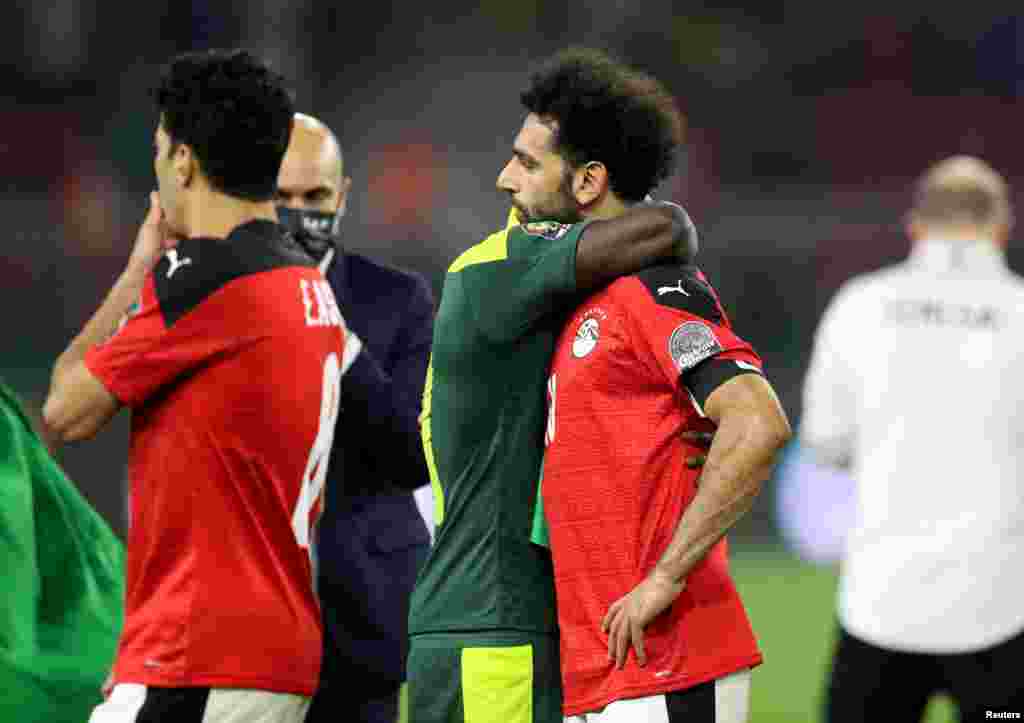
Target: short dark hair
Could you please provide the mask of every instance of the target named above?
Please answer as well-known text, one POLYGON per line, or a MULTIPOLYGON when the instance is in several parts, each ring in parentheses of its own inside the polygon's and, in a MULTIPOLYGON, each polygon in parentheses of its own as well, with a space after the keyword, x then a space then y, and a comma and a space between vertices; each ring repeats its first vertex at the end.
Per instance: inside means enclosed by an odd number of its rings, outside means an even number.
POLYGON ((170 138, 173 149, 183 142, 195 152, 202 171, 216 189, 228 195, 252 201, 270 200, 274 196, 281 162, 288 145, 294 113, 293 101, 281 75, 271 70, 265 62, 245 50, 210 50, 178 55, 164 67, 159 84, 153 92, 161 117, 163 128, 170 138))
POLYGON ((585 48, 571 48, 555 55, 531 76, 530 85, 519 95, 523 106, 543 120, 556 122, 555 150, 574 167, 597 160, 607 167, 611 188, 626 201, 638 202, 673 171, 682 135, 682 119, 672 97, 657 79, 622 64, 602 51, 585 48))

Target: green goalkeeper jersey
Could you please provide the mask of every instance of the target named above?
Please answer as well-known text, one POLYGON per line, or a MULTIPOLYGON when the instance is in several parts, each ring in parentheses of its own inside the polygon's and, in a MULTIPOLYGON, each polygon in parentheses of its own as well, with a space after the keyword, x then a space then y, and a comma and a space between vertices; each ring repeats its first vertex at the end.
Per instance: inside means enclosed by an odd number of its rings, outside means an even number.
POLYGON ((530 543, 545 428, 547 369, 566 315, 580 300, 576 290, 576 246, 586 223, 568 225, 547 221, 507 227, 462 254, 448 269, 435 325, 431 359, 424 393, 421 429, 435 500, 435 544, 414 588, 410 608, 409 634, 506 630, 551 633, 557 631, 551 558, 546 550, 530 543))
POLYGON ((34 432, 15 395, 0 383, 0 564, 5 588, 0 603, 0 720, 24 723, 82 723, 101 700, 100 688, 112 663, 122 619, 124 587, 124 548, 119 539, 65 476, 34 432))

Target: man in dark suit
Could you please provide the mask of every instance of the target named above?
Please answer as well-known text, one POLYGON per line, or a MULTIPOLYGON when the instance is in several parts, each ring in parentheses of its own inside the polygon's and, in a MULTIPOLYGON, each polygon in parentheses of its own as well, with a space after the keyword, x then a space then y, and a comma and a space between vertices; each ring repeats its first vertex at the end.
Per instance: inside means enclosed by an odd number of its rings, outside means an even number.
POLYGON ((361 350, 342 380, 342 404, 328 474, 325 511, 319 525, 317 582, 325 631, 321 682, 306 723, 337 720, 393 723, 397 720, 399 691, 405 677, 408 601, 418 570, 428 551, 430 536, 411 492, 427 483, 428 475, 417 422, 432 338, 433 297, 423 276, 388 267, 342 248, 337 227, 344 213, 351 179, 344 175, 342 151, 330 129, 316 119, 298 113, 279 176, 278 209, 281 220, 317 260, 335 295, 348 328, 361 342, 361 350))

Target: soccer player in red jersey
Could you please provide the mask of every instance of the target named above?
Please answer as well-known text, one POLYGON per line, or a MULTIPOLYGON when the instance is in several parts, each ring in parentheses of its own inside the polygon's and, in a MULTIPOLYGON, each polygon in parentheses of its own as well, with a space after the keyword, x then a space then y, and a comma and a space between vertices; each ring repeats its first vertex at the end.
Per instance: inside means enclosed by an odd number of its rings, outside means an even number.
POLYGON ((340 377, 345 367, 345 328, 333 296, 315 263, 277 222, 274 199, 278 170, 289 140, 294 108, 281 77, 242 50, 180 55, 169 64, 155 93, 161 117, 155 136, 154 163, 158 186, 127 266, 103 304, 56 362, 44 414, 47 424, 66 441, 91 437, 124 405, 133 410, 129 462, 132 489, 124 624, 113 673, 115 686, 108 700, 93 711, 92 723, 253 720, 296 723, 302 720, 317 682, 321 651, 320 615, 312 584, 310 529, 317 517, 338 406, 340 377))
MULTIPOLYGON (((554 564, 566 715, 579 722, 659 721, 697 723, 736 723, 747 719, 750 671, 762 658, 742 603, 730 577, 724 533, 748 509, 790 432, 788 421, 753 349, 734 332, 717 295, 703 273, 694 265, 666 264, 618 279, 580 305, 563 330, 552 361, 548 386, 549 406, 542 494, 554 564), (688 467, 687 459, 704 451, 683 436, 716 431, 703 471, 688 467)), ((501 180, 519 209, 556 209, 567 220, 615 218, 663 177, 675 154, 676 136, 661 131, 678 123, 673 103, 657 82, 592 53, 566 53, 536 75, 523 98, 528 109, 556 130, 558 155, 573 168, 584 168, 571 183, 557 183, 559 162, 538 153, 539 166, 509 164, 501 180), (646 137, 640 146, 622 140, 646 137)), ((527 128, 519 140, 528 146, 527 128)))

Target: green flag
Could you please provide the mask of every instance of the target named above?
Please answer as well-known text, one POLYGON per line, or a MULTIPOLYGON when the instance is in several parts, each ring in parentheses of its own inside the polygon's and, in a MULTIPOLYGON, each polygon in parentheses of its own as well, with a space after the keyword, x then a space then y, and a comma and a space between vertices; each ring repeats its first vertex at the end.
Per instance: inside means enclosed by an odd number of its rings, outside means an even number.
POLYGON ((83 723, 101 699, 100 688, 112 665, 123 614, 125 560, 122 542, 64 474, 35 433, 15 394, 0 382, 0 573, 4 587, 0 602, 0 721, 63 723, 83 723))

